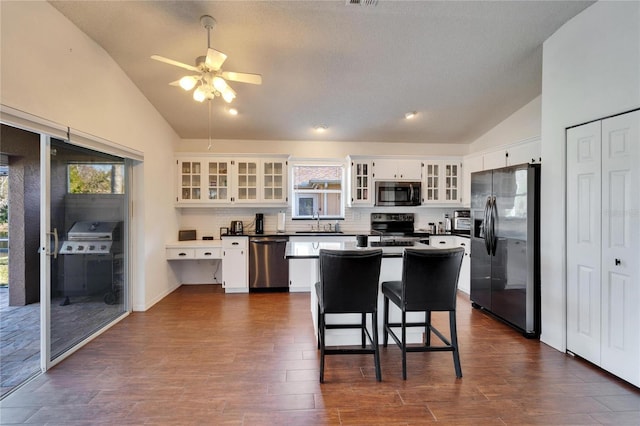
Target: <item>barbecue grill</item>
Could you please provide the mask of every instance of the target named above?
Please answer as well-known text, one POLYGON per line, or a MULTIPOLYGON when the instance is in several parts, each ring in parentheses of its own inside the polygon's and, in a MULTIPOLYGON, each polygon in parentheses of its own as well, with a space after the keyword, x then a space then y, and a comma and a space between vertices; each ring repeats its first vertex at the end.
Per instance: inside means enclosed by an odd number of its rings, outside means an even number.
POLYGON ((104 296, 107 303, 113 301, 119 290, 116 284, 116 280, 122 273, 122 259, 121 222, 99 221, 78 221, 68 230, 66 240, 61 244, 59 253, 64 255, 64 263, 63 296, 82 296, 99 294, 104 296))

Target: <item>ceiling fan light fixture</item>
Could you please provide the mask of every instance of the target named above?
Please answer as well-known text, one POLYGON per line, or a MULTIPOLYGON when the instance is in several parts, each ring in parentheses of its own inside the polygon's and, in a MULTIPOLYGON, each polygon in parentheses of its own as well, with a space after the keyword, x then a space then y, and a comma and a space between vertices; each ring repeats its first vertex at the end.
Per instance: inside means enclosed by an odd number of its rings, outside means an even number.
POLYGON ((203 102, 206 98, 207 96, 205 90, 204 91, 201 85, 200 87, 196 88, 193 93, 193 99, 198 102, 203 102))
POLYGON ((217 76, 213 78, 213 86, 218 92, 223 93, 229 88, 228 84, 226 82, 223 78, 217 76))
POLYGON ((196 77, 192 76, 183 76, 179 81, 179 85, 186 91, 188 91, 194 88, 197 83, 198 79, 196 77))
POLYGON ((226 88, 221 94, 223 98, 227 103, 231 103, 236 97, 236 95, 235 91, 228 86, 226 88))

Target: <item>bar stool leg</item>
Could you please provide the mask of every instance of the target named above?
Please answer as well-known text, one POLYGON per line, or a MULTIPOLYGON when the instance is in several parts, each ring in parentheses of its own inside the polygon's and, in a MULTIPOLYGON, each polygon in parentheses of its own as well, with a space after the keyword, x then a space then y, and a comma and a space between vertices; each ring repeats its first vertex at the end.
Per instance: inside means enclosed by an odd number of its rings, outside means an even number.
POLYGON ((321 355, 320 366, 320 383, 324 383, 324 376, 325 354, 325 322, 324 313, 319 312, 319 320, 318 318, 319 326, 319 331, 318 329, 319 337, 319 342, 321 355))
POLYGON ((459 355, 457 335, 456 316, 456 311, 449 311, 450 321, 451 344, 453 348, 453 360, 457 378, 462 378, 462 374, 460 360, 459 355))
POLYGON ((375 362, 376 374, 376 378, 378 382, 381 382, 381 372, 380 359, 378 339, 378 331, 377 322, 378 324, 377 312, 372 312, 372 328, 374 351, 375 362))
POLYGON ((407 353, 406 340, 406 313, 403 308, 401 319, 402 324, 401 325, 401 334, 402 332, 401 340, 402 346, 401 344, 402 358, 402 366, 403 380, 406 380, 407 375, 406 370, 406 357, 407 353))
POLYGON ((388 337, 389 333, 387 328, 389 323, 389 300, 385 295, 384 299, 383 326, 383 347, 387 347, 388 343, 388 337))

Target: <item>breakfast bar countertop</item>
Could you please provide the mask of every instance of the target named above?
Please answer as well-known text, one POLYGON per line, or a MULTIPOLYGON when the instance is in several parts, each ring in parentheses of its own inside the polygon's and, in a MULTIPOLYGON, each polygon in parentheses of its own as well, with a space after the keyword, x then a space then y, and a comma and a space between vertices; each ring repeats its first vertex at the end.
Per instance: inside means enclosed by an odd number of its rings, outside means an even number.
MULTIPOLYGON (((344 242, 299 242, 289 241, 286 246, 285 259, 317 259, 319 256, 319 249, 345 250, 383 249, 383 258, 402 257, 405 247, 400 246, 384 247, 371 247, 370 245, 366 247, 357 247, 356 242, 352 241, 344 242)), ((430 249, 429 245, 416 242, 412 248, 419 248, 430 249)))

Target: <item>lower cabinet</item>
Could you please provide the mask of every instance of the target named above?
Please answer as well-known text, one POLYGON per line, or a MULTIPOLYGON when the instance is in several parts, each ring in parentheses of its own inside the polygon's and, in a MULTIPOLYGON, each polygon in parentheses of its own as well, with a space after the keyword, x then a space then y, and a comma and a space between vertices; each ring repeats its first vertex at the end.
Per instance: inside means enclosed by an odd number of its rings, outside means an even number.
MULTIPOLYGON (((319 278, 317 274, 318 268, 318 259, 294 259, 289 261, 289 292, 306 292, 313 291, 313 287, 319 278)), ((315 242, 319 241, 326 242, 336 242, 355 241, 356 236, 293 236, 288 238, 290 242, 315 242)))
POLYGON ((432 235, 429 239, 429 244, 433 247, 446 248, 463 247, 465 251, 460 272, 458 283, 458 289, 466 294, 470 294, 470 238, 451 235, 432 235))
POLYGON ((248 293, 248 237, 224 237, 222 240, 222 273, 223 287, 226 293, 248 293))

